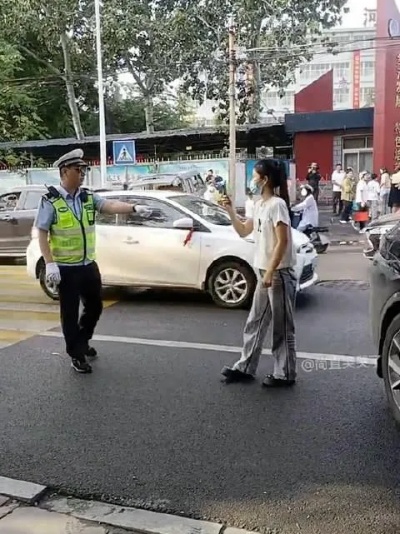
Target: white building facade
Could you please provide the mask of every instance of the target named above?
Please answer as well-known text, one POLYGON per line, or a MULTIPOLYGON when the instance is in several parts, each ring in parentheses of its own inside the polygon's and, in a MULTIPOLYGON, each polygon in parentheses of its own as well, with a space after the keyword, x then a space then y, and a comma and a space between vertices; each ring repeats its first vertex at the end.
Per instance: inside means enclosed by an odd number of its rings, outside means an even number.
POLYGON ((349 109, 361 107, 370 107, 374 105, 375 92, 374 88, 375 82, 375 50, 378 45, 375 39, 375 28, 344 29, 338 28, 324 32, 324 37, 328 37, 330 42, 337 43, 337 53, 329 53, 320 45, 316 46, 313 60, 309 63, 303 65, 295 72, 295 82, 287 87, 282 96, 276 88, 265 90, 262 96, 262 123, 266 120, 270 122, 272 117, 282 118, 286 113, 294 112, 295 94, 316 80, 325 73, 332 69, 334 78, 333 103, 334 109, 349 109))

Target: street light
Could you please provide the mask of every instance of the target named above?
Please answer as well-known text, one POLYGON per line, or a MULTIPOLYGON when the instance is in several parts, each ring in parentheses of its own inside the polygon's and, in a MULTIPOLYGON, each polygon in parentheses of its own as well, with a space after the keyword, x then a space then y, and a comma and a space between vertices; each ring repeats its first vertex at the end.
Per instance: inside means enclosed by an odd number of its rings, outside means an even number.
POLYGON ((103 79, 102 57, 101 40, 101 28, 100 5, 100 0, 94 0, 95 6, 96 32, 96 41, 97 63, 98 85, 99 118, 100 148, 100 159, 101 181, 102 188, 106 186, 107 178, 107 156, 106 139, 105 116, 104 98, 103 79))

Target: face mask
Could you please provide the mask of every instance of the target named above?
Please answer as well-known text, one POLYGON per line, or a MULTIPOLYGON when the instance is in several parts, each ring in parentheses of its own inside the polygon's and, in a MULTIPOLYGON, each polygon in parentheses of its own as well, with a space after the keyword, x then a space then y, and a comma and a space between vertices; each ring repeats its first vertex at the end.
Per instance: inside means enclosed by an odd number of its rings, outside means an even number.
POLYGON ((263 186, 260 185, 254 181, 254 178, 250 184, 250 190, 253 195, 261 195, 262 193, 263 186))
POLYGON ((306 197, 308 194, 307 190, 303 189, 301 191, 301 196, 306 197))

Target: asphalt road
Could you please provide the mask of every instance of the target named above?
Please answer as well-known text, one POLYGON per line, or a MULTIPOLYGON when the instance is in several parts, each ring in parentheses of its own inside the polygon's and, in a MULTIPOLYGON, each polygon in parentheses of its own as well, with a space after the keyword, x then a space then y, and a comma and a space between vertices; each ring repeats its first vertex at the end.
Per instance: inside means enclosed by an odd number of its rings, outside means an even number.
MULTIPOLYGON (((291 391, 264 391, 259 384, 227 386, 219 382, 220 367, 235 360, 246 313, 216 309, 207 299, 191 295, 150 293, 135 294, 106 309, 96 333, 103 338, 95 343, 101 354, 92 376, 79 376, 70 371, 60 338, 37 336, 0 350, 0 421, 0 474, 43 483, 66 493, 224 522, 232 526, 278 534, 394 534, 400 525, 398 432, 387 412, 383 389, 372 364, 375 351, 369 337, 367 284, 357 282, 361 277, 357 262, 352 281, 327 281, 298 299, 297 322, 299 361, 299 382, 291 391), (345 355, 371 356, 370 365, 347 362, 345 355)), ((348 265, 343 252, 331 255, 329 264, 348 265)), ((270 358, 262 358, 260 377, 270 369, 270 358)))

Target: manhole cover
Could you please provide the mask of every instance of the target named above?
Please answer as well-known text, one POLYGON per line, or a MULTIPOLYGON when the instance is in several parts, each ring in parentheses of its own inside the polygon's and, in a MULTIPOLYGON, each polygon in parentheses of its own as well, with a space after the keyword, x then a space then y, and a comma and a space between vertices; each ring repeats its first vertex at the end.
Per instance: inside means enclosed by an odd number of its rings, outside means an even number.
POLYGON ((370 284, 364 281, 346 280, 334 280, 332 281, 322 281, 317 284, 320 287, 340 289, 355 289, 366 290, 370 289, 370 284))

